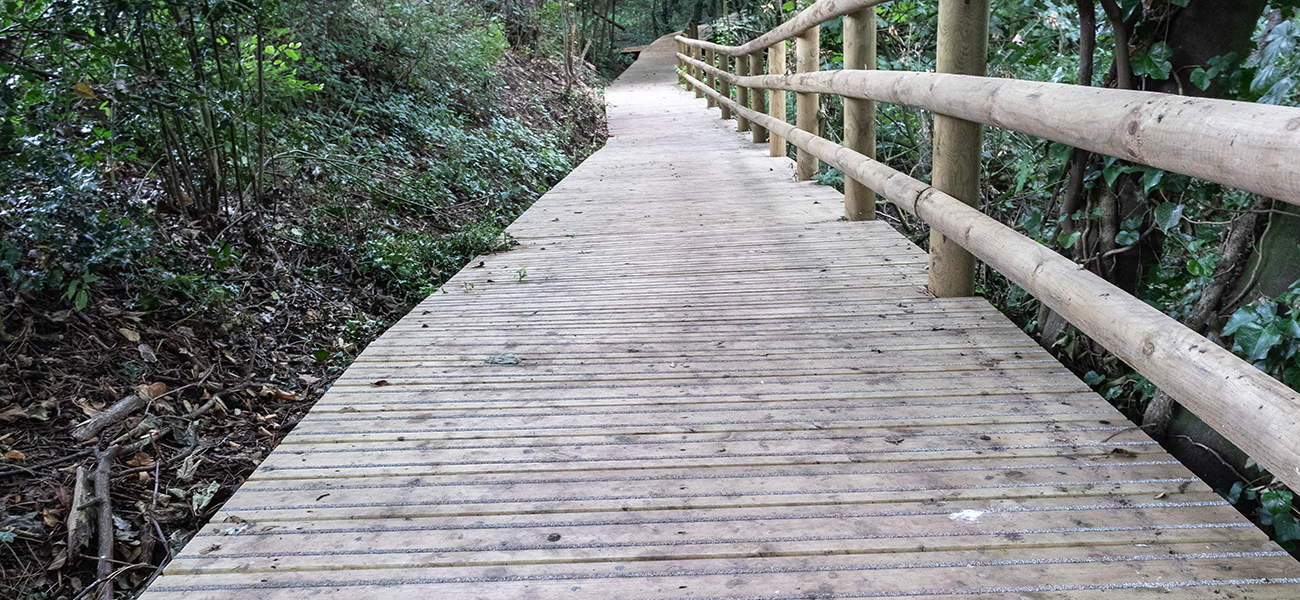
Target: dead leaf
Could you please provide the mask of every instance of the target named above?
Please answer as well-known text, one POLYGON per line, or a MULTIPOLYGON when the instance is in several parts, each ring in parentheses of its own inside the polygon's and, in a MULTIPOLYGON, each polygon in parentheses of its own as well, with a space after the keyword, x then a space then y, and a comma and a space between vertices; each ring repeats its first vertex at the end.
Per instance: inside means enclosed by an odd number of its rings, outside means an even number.
POLYGON ((62 547, 59 551, 51 563, 46 568, 47 571, 56 571, 64 566, 68 557, 68 552, 66 547, 62 547))
POLYGON ((88 418, 93 418, 102 413, 102 405, 98 406, 92 403, 87 398, 81 397, 83 398, 74 398, 72 402, 76 406, 81 409, 88 418))
POLYGON ((374 382, 373 381, 372 386, 381 387, 390 385, 390 383, 386 380, 378 380, 374 382))
POLYGON ((191 488, 191 507, 196 515, 206 507, 212 500, 220 488, 220 483, 213 481, 205 485, 199 484, 191 488))
POLYGON ((97 98, 93 89, 85 82, 78 82, 74 87, 74 93, 80 98, 89 100, 97 98))
POLYGON ((282 401, 293 401, 297 399, 296 393, 288 392, 281 390, 277 389, 274 393, 274 399, 282 401))
POLYGON ((5 459, 18 460, 25 460, 26 458, 25 454, 20 451, 16 450, 9 450, 3 455, 5 459))
POLYGON ((301 380, 310 385, 319 382, 320 378, 311 375, 305 374, 299 374, 298 377, 301 380))
POLYGON ((336 412, 343 413, 355 413, 360 412, 352 406, 346 406, 341 408, 336 412))
POLYGON ((177 476, 180 481, 188 481, 192 479, 201 463, 202 459, 195 453, 185 458, 185 459, 177 470, 177 476))
POLYGON ((142 359, 147 362, 157 362, 157 357, 151 348, 147 345, 142 343, 138 345, 137 349, 142 359))
POLYGON ((140 335, 133 330, 122 328, 118 329, 118 331, 124 338, 131 342, 140 342, 140 335))
POLYGON ((1109 454, 1113 456, 1116 456, 1128 458, 1136 457, 1138 455, 1133 452, 1126 449, 1117 447, 1112 449, 1109 454))
POLYGON ((152 457, 142 452, 137 452, 131 459, 126 461, 126 464, 133 467, 150 467, 154 466, 155 462, 152 457))
POLYGON ((168 391, 167 385, 161 381, 149 384, 142 384, 135 387, 138 393, 143 397, 150 400, 160 397, 168 391))
POLYGON ((26 407, 22 407, 17 405, 11 405, 0 412, 0 421, 12 421, 20 419, 29 419, 41 421, 45 421, 49 419, 49 411, 57 406, 57 402, 52 399, 48 399, 38 402, 34 402, 26 407))
POLYGON ((889 443, 897 445, 902 443, 905 439, 903 436, 894 434, 894 435, 885 436, 884 441, 889 443))

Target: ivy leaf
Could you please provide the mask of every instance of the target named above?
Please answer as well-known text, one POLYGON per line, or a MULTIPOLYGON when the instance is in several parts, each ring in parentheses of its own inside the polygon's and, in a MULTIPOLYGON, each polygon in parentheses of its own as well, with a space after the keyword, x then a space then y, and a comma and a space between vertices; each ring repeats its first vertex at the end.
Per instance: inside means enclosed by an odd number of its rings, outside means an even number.
POLYGON ((1044 221, 1044 216, 1041 211, 1036 210, 1024 217, 1021 225, 1029 236, 1033 238, 1038 238, 1041 233, 1041 228, 1044 221))
POLYGON ((1143 189, 1144 193, 1149 195, 1152 190, 1158 188, 1165 173, 1163 170, 1149 168, 1144 171, 1143 178, 1143 189))
POLYGON ((1236 52, 1230 52, 1224 55, 1212 57, 1207 61, 1211 68, 1210 73, 1213 77, 1216 73, 1225 72, 1236 62, 1238 56, 1236 52))
POLYGON ((1067 235, 1065 232, 1060 233, 1057 240, 1059 245, 1063 248, 1071 248, 1077 243, 1083 233, 1075 231, 1067 235))
POLYGON ((1239 328, 1258 319, 1258 315, 1255 312, 1253 307, 1246 306, 1236 311, 1222 329, 1222 335, 1231 335, 1236 332, 1239 328))
POLYGON ((1274 528, 1275 539, 1283 548, 1293 551, 1295 547, 1295 542, 1300 540, 1300 524, 1297 523, 1293 514, 1293 495, 1290 491, 1282 490, 1271 490, 1260 495, 1261 508, 1259 514, 1262 523, 1270 525, 1274 528))
POLYGON ((1234 483, 1229 491, 1225 492, 1220 492, 1220 495, 1230 504, 1236 504, 1239 500, 1242 492, 1244 488, 1244 484, 1239 481, 1234 483))
POLYGON ((1192 259, 1188 261, 1187 270, 1190 274, 1196 277, 1210 277, 1213 273, 1212 269, 1206 262, 1199 259, 1192 259))
POLYGON ((1116 180, 1121 173, 1125 172, 1125 168, 1117 159, 1104 166, 1102 174, 1108 186, 1113 186, 1116 180))
POLYGON ((1300 338, 1300 320, 1293 318, 1281 322, 1279 325, 1280 330, 1287 336, 1293 338, 1300 338))
POLYGON ((1293 389, 1300 390, 1300 366, 1294 366, 1285 370, 1283 374, 1283 382, 1293 389))
POLYGON ((1256 312, 1261 318, 1262 320, 1271 321, 1277 317, 1277 304, 1272 301, 1266 300, 1259 303, 1255 308, 1256 312))
POLYGON ((1173 65, 1167 60, 1172 54, 1172 50, 1165 42, 1156 42, 1147 53, 1134 55, 1131 63, 1134 74, 1160 80, 1169 78, 1173 65))
POLYGON ((1137 242, 1140 238, 1138 232, 1131 230, 1125 230, 1118 233, 1115 238, 1116 243, 1122 246, 1128 246, 1137 242))
POLYGON ((1263 508, 1275 516, 1286 514, 1290 514, 1292 508, 1293 492, 1282 490, 1273 490, 1264 493, 1259 497, 1263 508))
POLYGON ((1155 221, 1160 230, 1167 234, 1173 229, 1178 226, 1185 209, 1185 205, 1166 202, 1161 204, 1155 209, 1154 214, 1155 221))
POLYGON ((1097 386, 1105 380, 1104 376, 1094 371, 1090 371, 1083 376, 1083 381, 1090 386, 1097 386))
POLYGON ((1266 358, 1270 350, 1280 342, 1282 337, 1281 333, 1275 325, 1271 323, 1263 326, 1256 321, 1242 326, 1236 330, 1234 340, 1249 360, 1254 361, 1266 358))
POLYGON ((1189 74, 1189 80, 1201 90, 1206 90, 1209 86, 1213 78, 1204 68, 1198 67, 1189 74))

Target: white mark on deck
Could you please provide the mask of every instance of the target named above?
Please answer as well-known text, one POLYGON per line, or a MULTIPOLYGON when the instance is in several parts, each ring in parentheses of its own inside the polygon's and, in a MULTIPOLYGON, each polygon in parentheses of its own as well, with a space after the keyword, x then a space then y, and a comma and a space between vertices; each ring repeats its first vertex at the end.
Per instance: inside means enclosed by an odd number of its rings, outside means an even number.
POLYGON ((949 515, 949 518, 956 521, 959 520, 973 523, 978 521, 979 518, 985 511, 967 509, 949 515))

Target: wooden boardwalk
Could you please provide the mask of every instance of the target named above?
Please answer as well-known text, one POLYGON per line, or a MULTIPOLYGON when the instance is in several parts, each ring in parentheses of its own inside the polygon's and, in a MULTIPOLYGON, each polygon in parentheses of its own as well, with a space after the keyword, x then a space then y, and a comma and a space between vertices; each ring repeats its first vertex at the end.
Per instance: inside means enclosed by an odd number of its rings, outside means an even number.
POLYGON ((372 345, 151 587, 146 599, 195 598, 770 599, 980 596, 994 598, 1300 598, 1300 566, 981 298, 935 300, 924 291, 926 255, 884 223, 838 221, 843 198, 830 189, 792 181, 793 162, 774 158, 674 84, 671 40, 654 44, 608 92, 613 139, 509 228, 519 246, 468 267, 372 345))

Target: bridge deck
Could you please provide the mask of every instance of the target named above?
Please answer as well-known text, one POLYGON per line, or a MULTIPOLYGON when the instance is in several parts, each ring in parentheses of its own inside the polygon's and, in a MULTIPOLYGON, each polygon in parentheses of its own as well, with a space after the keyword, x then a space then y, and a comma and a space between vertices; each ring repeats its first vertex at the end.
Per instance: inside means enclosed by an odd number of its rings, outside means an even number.
POLYGON ((463 271, 372 345, 156 582, 145 598, 588 598, 858 598, 902 596, 1300 598, 1298 564, 982 299, 934 299, 925 294, 925 255, 885 224, 838 222, 843 198, 828 188, 792 182, 792 162, 770 157, 673 85, 672 42, 661 39, 609 91, 612 140, 509 228, 520 246, 463 271))

